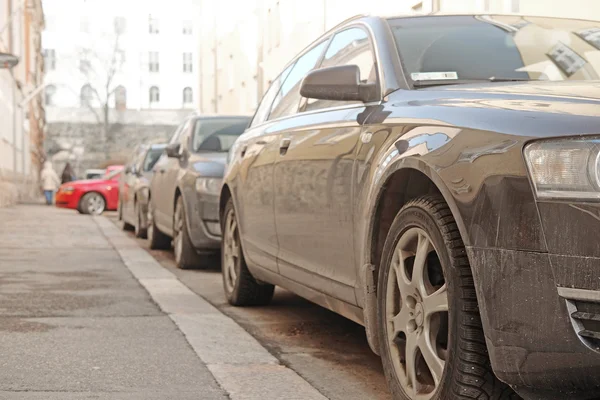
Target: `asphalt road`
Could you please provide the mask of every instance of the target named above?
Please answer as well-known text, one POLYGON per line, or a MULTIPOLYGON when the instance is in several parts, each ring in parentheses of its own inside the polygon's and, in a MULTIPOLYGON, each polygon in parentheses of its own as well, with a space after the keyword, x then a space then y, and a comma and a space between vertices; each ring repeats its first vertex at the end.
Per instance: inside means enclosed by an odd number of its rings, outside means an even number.
MULTIPOLYGON (((327 397, 333 400, 372 399, 391 399, 384 377, 380 360, 369 348, 363 327, 349 320, 301 298, 285 290, 278 288, 271 304, 267 307, 249 308, 237 308, 229 305, 223 294, 219 260, 215 259, 209 270, 180 270, 175 265, 172 251, 150 251, 146 240, 137 239, 137 243, 148 251, 163 266, 176 275, 186 286, 211 303, 221 311, 232 318, 251 334, 285 365, 294 370, 327 397)), ((104 214, 118 225, 115 213, 104 214)))

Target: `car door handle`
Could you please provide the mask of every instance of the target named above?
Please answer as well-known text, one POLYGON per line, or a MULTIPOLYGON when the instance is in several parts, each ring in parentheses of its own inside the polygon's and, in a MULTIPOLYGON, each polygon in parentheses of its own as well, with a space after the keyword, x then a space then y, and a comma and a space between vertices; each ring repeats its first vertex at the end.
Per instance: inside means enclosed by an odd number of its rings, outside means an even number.
POLYGON ((291 144, 291 139, 287 138, 285 138, 281 140, 280 145, 280 153, 281 155, 285 155, 287 152, 291 144))
POLYGON ((159 171, 161 174, 164 174, 166 170, 164 169, 166 168, 160 168, 159 171))

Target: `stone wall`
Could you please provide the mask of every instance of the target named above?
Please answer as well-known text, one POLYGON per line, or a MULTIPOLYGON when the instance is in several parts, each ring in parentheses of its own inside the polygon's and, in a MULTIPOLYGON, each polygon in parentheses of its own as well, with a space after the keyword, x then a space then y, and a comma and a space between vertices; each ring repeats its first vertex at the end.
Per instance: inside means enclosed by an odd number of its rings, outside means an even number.
POLYGON ((102 125, 98 124, 81 122, 48 122, 47 127, 45 145, 46 154, 52 160, 55 170, 60 174, 66 162, 69 161, 76 171, 77 176, 81 177, 86 169, 97 168, 101 167, 108 162, 120 163, 128 159, 136 147, 142 143, 157 143, 167 141, 177 126, 164 124, 156 125, 124 124, 112 124, 105 140, 102 125))

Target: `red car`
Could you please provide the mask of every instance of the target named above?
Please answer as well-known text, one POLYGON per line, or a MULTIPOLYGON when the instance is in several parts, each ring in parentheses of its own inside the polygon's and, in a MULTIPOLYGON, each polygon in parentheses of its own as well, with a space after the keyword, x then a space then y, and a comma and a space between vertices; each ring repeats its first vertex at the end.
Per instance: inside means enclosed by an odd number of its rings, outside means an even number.
POLYGON ((115 165, 107 168, 104 176, 100 179, 75 181, 62 184, 56 195, 56 207, 75 209, 84 214, 89 214, 98 215, 102 213, 106 210, 117 210, 119 195, 119 177, 124 167, 120 165, 115 165))

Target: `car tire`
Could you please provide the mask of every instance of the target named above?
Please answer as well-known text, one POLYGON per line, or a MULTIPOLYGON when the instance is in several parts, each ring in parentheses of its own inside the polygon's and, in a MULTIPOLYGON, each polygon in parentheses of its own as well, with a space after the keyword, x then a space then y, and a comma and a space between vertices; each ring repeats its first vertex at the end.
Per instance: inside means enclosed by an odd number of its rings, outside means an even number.
POLYGON ((138 202, 135 202, 134 207, 134 213, 136 217, 136 222, 134 226, 134 231, 135 237, 145 239, 147 238, 147 226, 142 226, 142 221, 143 217, 141 207, 140 207, 138 202))
POLYGON ((118 220, 120 221, 122 230, 127 231, 132 231, 134 230, 134 226, 129 223, 126 222, 123 217, 122 207, 122 203, 120 202, 119 201, 118 208, 118 220))
POLYGON ((106 207, 106 202, 104 198, 100 193, 96 192, 89 192, 84 195, 81 199, 78 208, 80 208, 83 214, 100 215, 103 213, 106 207))
POLYGON ((159 229, 156 225, 151 204, 149 204, 148 221, 147 240, 148 238, 150 249, 155 250, 166 250, 170 249, 171 243, 171 238, 163 233, 159 229))
POLYGON ((191 241, 186 218, 187 218, 183 201, 183 197, 179 196, 177 199, 173 221, 173 230, 174 234, 173 243, 176 266, 181 269, 195 269, 203 266, 201 256, 198 254, 191 241))
POLYGON ((272 299, 274 292, 275 285, 258 282, 249 271, 243 254, 240 236, 234 206, 231 197, 227 203, 223 214, 224 218, 223 229, 223 238, 221 259, 222 265, 222 274, 225 294, 229 303, 235 306, 254 306, 267 305, 272 299))
POLYGON ((378 280, 378 329, 380 337, 382 362, 387 380, 394 399, 409 400, 417 398, 417 394, 433 400, 455 400, 468 398, 498 400, 519 398, 508 386, 497 379, 492 371, 480 318, 472 273, 461 236, 449 207, 441 196, 425 196, 410 201, 400 210, 392 224, 384 246, 378 280))

